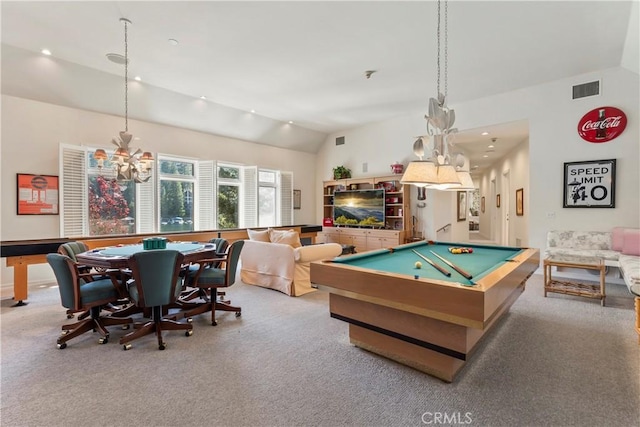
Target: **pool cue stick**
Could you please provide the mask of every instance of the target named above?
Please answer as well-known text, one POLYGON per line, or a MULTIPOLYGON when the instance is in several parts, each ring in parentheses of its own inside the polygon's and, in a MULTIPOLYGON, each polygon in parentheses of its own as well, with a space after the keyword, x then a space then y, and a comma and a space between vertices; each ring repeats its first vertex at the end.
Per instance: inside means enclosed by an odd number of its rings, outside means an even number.
POLYGON ((471 280, 473 276, 467 272, 451 262, 439 255, 432 251, 430 251, 430 252, 448 265, 459 273, 464 277, 469 280, 471 280))
POLYGON ((421 254, 415 250, 412 250, 414 253, 423 259, 443 274, 448 277, 450 277, 451 273, 441 266, 437 264, 425 256, 421 254))

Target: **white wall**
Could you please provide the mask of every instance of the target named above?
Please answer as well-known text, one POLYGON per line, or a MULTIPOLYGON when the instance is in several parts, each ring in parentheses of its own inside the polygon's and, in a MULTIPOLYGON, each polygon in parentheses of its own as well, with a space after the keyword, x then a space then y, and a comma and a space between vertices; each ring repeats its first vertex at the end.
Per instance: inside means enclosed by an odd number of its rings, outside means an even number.
MULTIPOLYGON (((124 126, 124 118, 2 95, 1 187, 2 197, 0 232, 2 241, 13 240, 55 238, 60 237, 59 216, 17 216, 16 211, 16 173, 32 173, 58 175, 59 144, 88 145, 112 150, 110 141, 124 126)), ((302 190, 301 210, 293 210, 296 224, 314 223, 316 202, 314 189, 315 155, 162 125, 133 120, 129 120, 129 130, 139 139, 139 145, 147 151, 203 159, 223 160, 268 168, 292 171, 294 175, 294 188, 302 190)), ((49 277, 49 267, 32 266, 29 273, 30 283, 49 277)), ((13 269, 7 269, 3 261, 1 272, 1 284, 13 282, 13 269)))
MULTIPOLYGON (((528 119, 530 132, 528 147, 528 179, 523 171, 524 153, 515 152, 508 156, 504 164, 497 164, 493 173, 503 172, 507 166, 511 172, 512 190, 511 201, 515 207, 515 189, 525 187, 525 216, 514 221, 514 236, 527 229, 528 246, 544 249, 547 231, 555 229, 608 230, 615 226, 640 227, 640 221, 639 128, 639 74, 620 68, 615 68, 583 75, 456 105, 449 105, 456 110, 456 127, 461 130, 528 119), (563 162, 604 159, 617 158, 616 209, 563 209, 563 162), (614 106, 626 112, 628 123, 625 132, 615 140, 601 144, 587 143, 577 135, 577 124, 583 114, 599 106, 614 106), (571 85, 602 79, 602 95, 576 100, 571 100, 571 85)), ((318 154, 317 182, 330 178, 331 168, 339 164, 344 164, 352 168, 355 176, 362 176, 360 164, 367 161, 370 174, 386 173, 390 164, 397 160, 406 163, 413 158, 412 147, 414 136, 423 134, 425 129, 424 114, 428 106, 425 100, 425 111, 330 135, 318 154), (345 136, 345 145, 335 146, 336 136, 345 136)), ((422 225, 432 229, 448 222, 455 223, 455 200, 453 194, 428 197, 428 207, 419 211, 422 225)), ((495 200, 486 195, 486 207, 495 206, 495 200)), ((316 209, 317 220, 321 218, 321 211, 316 209)), ((412 191, 412 204, 416 194, 412 191)), ((481 224, 490 222, 481 220, 481 224)))

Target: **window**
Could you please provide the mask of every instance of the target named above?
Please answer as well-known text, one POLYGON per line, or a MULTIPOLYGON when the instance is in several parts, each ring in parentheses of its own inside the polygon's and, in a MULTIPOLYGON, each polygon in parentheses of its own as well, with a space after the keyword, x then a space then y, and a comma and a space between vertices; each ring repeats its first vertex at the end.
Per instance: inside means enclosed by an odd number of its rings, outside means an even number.
POLYGON ((275 171, 259 170, 258 175, 258 225, 261 227, 267 227, 277 225, 276 198, 276 183, 277 176, 275 171))
POLYGON ((243 228, 286 225, 293 225, 292 194, 293 182, 292 173, 234 164, 158 155, 153 178, 144 183, 115 180, 115 172, 109 160, 104 161, 104 165, 101 169, 93 155, 95 148, 60 144, 60 236, 84 236, 243 228))
POLYGON ((88 192, 88 235, 93 236, 119 234, 132 234, 136 233, 135 212, 135 201, 136 191, 135 184, 131 182, 117 182, 111 163, 107 160, 103 168, 98 168, 97 162, 93 157, 93 150, 87 153, 88 165, 87 181, 88 192))
POLYGON ((239 228, 240 192, 240 180, 241 170, 239 166, 219 164, 217 168, 217 221, 216 228, 221 229, 228 229, 239 228))
POLYGON ((165 157, 160 157, 158 161, 159 163, 159 207, 160 225, 159 229, 161 232, 190 231, 194 231, 194 189, 196 181, 195 178, 195 162, 173 159, 165 157))

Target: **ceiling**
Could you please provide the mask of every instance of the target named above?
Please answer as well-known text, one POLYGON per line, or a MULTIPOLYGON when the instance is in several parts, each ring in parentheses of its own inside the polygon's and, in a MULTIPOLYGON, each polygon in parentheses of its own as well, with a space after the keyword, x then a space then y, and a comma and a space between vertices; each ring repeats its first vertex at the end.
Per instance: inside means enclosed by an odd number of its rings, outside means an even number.
MULTIPOLYGON (((133 22, 129 29, 130 76, 139 75, 149 90, 172 92, 175 105, 178 96, 211 111, 211 119, 195 121, 178 108, 167 106, 163 115, 160 100, 154 109, 130 108, 133 117, 315 153, 329 134, 402 115, 426 113, 428 98, 436 96, 436 1, 342 1, 298 2, 139 1, 17 2, 2 1, 3 93, 19 94, 18 83, 12 84, 9 55, 14 47, 34 53, 47 47, 56 61, 74 71, 75 83, 94 72, 122 78, 122 66, 106 60, 106 53, 124 53, 124 29, 119 19, 124 16, 133 22), (250 126, 226 117, 255 114, 257 123, 290 127, 289 135, 265 130, 250 134, 250 126), (295 146, 286 142, 292 135, 298 140, 295 146), (223 124, 215 121, 221 114, 225 116, 223 124), (376 70, 368 79, 366 70, 376 70)), ((632 2, 556 1, 451 1, 448 6, 448 105, 455 104, 597 70, 621 66, 629 26, 632 2)), ((528 137, 526 122, 496 126, 497 149, 507 151, 528 137)), ((53 94, 46 101, 83 108, 103 96, 83 100, 53 94)), ((122 93, 116 90, 112 106, 95 105, 87 109, 122 115, 122 93)), ((456 137, 459 143, 478 141, 476 131, 465 130, 456 137)), ((478 146, 472 159, 472 164, 483 161, 478 146)))

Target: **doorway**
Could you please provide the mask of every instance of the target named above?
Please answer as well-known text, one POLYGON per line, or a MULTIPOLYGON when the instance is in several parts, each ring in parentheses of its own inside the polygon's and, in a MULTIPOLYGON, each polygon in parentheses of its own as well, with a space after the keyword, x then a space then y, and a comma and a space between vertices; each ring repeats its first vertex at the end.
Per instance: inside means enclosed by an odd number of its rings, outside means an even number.
POLYGON ((502 233, 502 245, 509 246, 510 236, 510 225, 509 218, 510 202, 509 197, 511 192, 510 189, 510 172, 511 171, 507 170, 503 173, 502 178, 501 201, 500 201, 502 233))

